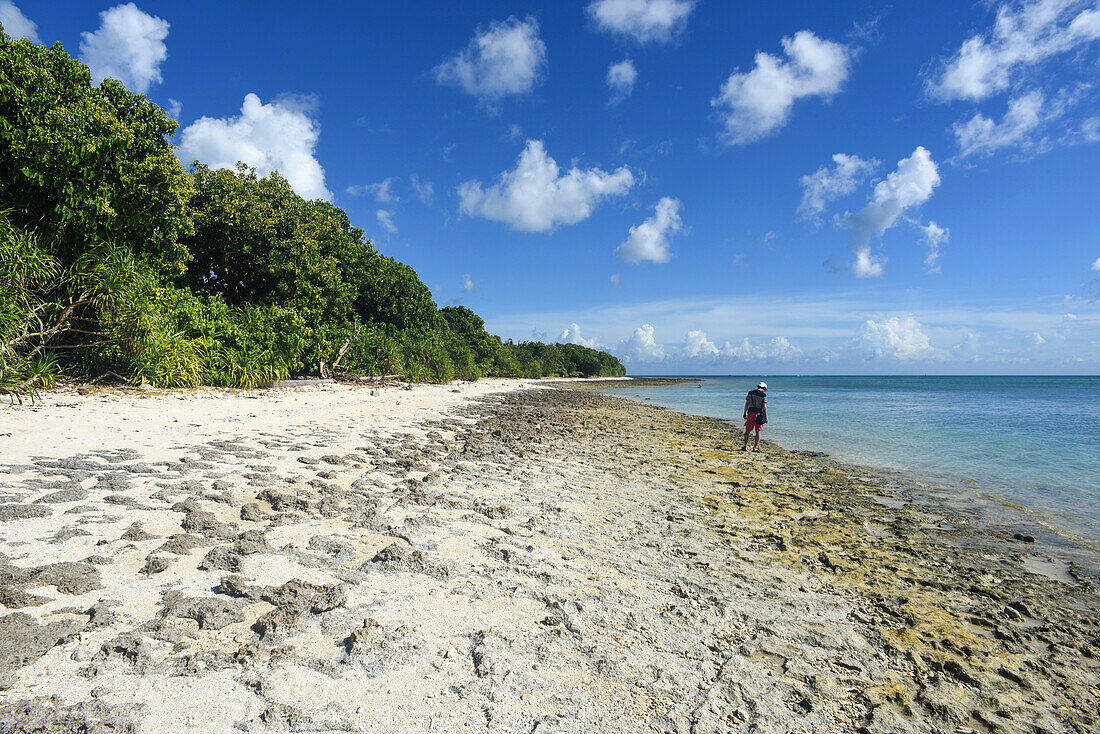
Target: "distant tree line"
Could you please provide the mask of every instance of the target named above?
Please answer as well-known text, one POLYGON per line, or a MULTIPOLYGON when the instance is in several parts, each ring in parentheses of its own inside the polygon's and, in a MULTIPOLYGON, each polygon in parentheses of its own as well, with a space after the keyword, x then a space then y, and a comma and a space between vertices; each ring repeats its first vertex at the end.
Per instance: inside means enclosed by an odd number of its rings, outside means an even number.
POLYGON ((573 344, 511 343, 486 332, 483 320, 464 306, 439 309, 414 269, 378 252, 340 209, 327 202, 303 200, 277 172, 263 178, 242 164, 235 170, 213 170, 197 162, 189 172, 176 157, 169 139, 178 126, 159 107, 110 78, 93 87, 88 68, 55 43, 50 49, 0 33, 0 393, 19 396, 52 385, 61 374, 88 377, 114 373, 131 382, 167 386, 217 385, 247 387, 299 373, 399 374, 412 381, 472 380, 484 376, 619 376, 626 372, 614 356, 573 344))

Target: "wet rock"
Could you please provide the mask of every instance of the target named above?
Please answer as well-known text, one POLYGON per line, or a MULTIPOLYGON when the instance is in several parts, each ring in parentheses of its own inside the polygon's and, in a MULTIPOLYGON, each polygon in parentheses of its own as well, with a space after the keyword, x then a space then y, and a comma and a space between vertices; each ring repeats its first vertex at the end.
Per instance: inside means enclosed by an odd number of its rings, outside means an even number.
POLYGON ((51 515, 53 511, 46 507, 37 505, 18 503, 2 503, 0 506, 0 522, 14 521, 45 517, 51 515))
POLYGON ((316 465, 320 463, 320 460, 310 457, 305 456, 301 456, 297 458, 297 462, 307 465, 316 465))
POLYGON ((1013 536, 1014 539, 1025 543, 1034 543, 1037 541, 1033 536, 1020 533, 1015 533, 1013 536))

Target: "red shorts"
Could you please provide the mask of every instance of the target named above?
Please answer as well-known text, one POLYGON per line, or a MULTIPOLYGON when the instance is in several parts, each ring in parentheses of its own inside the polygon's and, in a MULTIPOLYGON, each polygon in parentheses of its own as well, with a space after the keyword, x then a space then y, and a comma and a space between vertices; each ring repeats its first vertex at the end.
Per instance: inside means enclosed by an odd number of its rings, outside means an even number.
POLYGON ((747 415, 745 426, 747 430, 762 430, 764 423, 764 418, 762 413, 760 413, 749 411, 747 415))

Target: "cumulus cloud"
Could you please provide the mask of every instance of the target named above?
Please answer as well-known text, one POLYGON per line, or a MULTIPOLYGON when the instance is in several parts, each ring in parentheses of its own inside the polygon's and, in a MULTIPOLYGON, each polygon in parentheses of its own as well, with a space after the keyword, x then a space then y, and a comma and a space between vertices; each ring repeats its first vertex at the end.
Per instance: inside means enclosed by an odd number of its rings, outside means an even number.
POLYGON ((1010 147, 1034 148, 1038 145, 1031 136, 1049 122, 1061 116, 1067 110, 1064 99, 1048 103, 1041 92, 1034 90, 1010 100, 1005 116, 999 123, 981 114, 976 114, 968 121, 955 123, 952 128, 960 149, 959 158, 965 158, 973 155, 988 156, 1000 149, 1010 147))
POLYGON ((397 232, 398 230, 392 219, 393 213, 394 212, 380 209, 376 213, 376 218, 380 226, 381 226, 388 232, 392 234, 397 232))
POLYGON ((373 196, 378 203, 395 203, 399 201, 399 197, 393 190, 393 186, 395 179, 391 177, 377 183, 362 185, 352 185, 347 187, 346 192, 351 196, 368 195, 373 196))
POLYGON ((923 233, 922 238, 928 249, 925 259, 926 273, 937 273, 941 271, 939 261, 941 254, 940 245, 948 240, 950 235, 950 229, 939 226, 935 221, 929 221, 929 223, 920 227, 923 233))
POLYGON ((613 287, 620 288, 622 284, 620 274, 616 273, 610 276, 610 281, 613 287))
POLYGON ((457 187, 461 211, 465 214, 507 223, 517 230, 536 232, 550 231, 562 224, 574 224, 589 217, 603 197, 625 194, 635 182, 632 172, 624 166, 608 174, 599 168, 581 169, 575 167, 562 174, 555 160, 548 155, 541 140, 528 140, 515 169, 503 172, 496 184, 484 189, 480 181, 468 181, 457 187))
POLYGON ((931 197, 934 189, 940 182, 937 166, 926 149, 919 145, 910 156, 899 161, 896 170, 876 185, 868 205, 858 212, 845 214, 839 221, 852 230, 851 249, 857 255, 851 271, 858 277, 871 277, 881 275, 883 271, 883 263, 871 254, 870 244, 872 237, 881 235, 896 224, 899 218, 908 210, 919 207, 931 197))
POLYGON ((785 336, 777 336, 770 340, 753 345, 746 336, 739 344, 733 345, 727 341, 720 351, 721 356, 731 359, 742 360, 763 360, 768 359, 777 360, 792 359, 803 356, 802 350, 793 344, 785 336))
POLYGON ((607 73, 606 82, 611 92, 610 104, 618 104, 632 93, 637 77, 637 71, 631 59, 625 59, 620 62, 611 64, 607 73))
POLYGON ((928 93, 942 101, 961 99, 978 101, 1005 90, 1023 71, 1057 55, 1083 47, 1100 37, 1100 9, 1080 0, 1035 0, 1031 2, 1000 4, 993 28, 988 33, 971 36, 927 83, 928 93))
POLYGON ((463 274, 463 291, 466 293, 471 293, 474 291, 476 284, 472 279, 471 274, 465 273, 467 274, 463 274))
POLYGON ((245 98, 239 116, 222 119, 203 116, 182 131, 178 152, 185 164, 197 159, 213 168, 232 168, 239 162, 244 162, 262 175, 277 171, 286 178, 295 191, 304 198, 330 200, 333 194, 326 188, 324 171, 314 154, 320 130, 318 125, 312 118, 313 104, 309 98, 281 97, 268 104, 263 104, 258 96, 250 93, 245 98))
POLYGON ((576 323, 572 323, 562 331, 558 339, 558 343, 570 343, 592 348, 598 348, 602 346, 597 338, 586 338, 582 336, 580 326, 576 323))
POLYGON ((667 43, 683 32, 688 18, 694 7, 694 0, 597 0, 588 6, 587 12, 601 30, 628 37, 641 44, 650 42, 667 43))
POLYGON ((819 222, 821 214, 829 203, 852 193, 881 163, 875 159, 863 160, 859 156, 837 153, 832 156, 834 167, 822 166, 812 174, 802 176, 800 183, 804 193, 797 213, 801 218, 819 222))
POLYGON ((434 186, 432 182, 428 181, 422 182, 416 174, 412 174, 410 177, 411 184, 421 202, 425 204, 430 204, 434 197, 434 186))
POLYGON ((870 357, 906 360, 932 357, 936 353, 920 323, 911 315, 903 318, 893 317, 880 322, 868 319, 862 326, 855 340, 855 345, 870 357))
POLYGON ((14 39, 24 38, 36 44, 40 43, 36 24, 28 19, 11 0, 0 0, 0 24, 7 35, 14 39))
POLYGON ((456 86, 486 102, 494 102, 508 95, 528 94, 540 80, 547 66, 547 51, 544 42, 540 39, 538 22, 532 17, 522 21, 513 16, 503 22, 492 22, 488 29, 476 32, 467 48, 433 69, 438 84, 456 86))
POLYGON ((1027 336, 1027 340, 1034 346, 1040 346, 1046 343, 1047 340, 1038 332, 1032 332, 1027 336))
POLYGON ((81 58, 90 68, 93 82, 97 84, 106 78, 115 78, 133 91, 144 93, 154 84, 162 80, 160 66, 167 56, 165 41, 170 27, 167 21, 145 13, 131 2, 100 12, 100 27, 94 32, 84 32, 79 46, 81 58))
POLYGON ((754 69, 747 72, 735 71, 723 85, 718 96, 710 101, 724 118, 724 139, 729 144, 746 144, 762 139, 785 125, 795 102, 801 98, 818 96, 828 98, 840 92, 848 76, 853 53, 847 46, 820 39, 812 31, 804 30, 782 40, 786 60, 765 52, 756 53, 754 69))
POLYGON ((628 238, 616 248, 615 253, 622 259, 630 262, 639 263, 647 260, 656 263, 664 263, 670 259, 670 238, 684 230, 679 213, 681 206, 679 200, 668 197, 662 197, 656 206, 654 215, 648 218, 638 225, 631 226, 628 238))
POLYGON ((690 358, 697 359, 707 359, 717 357, 720 351, 714 342, 708 339, 705 332, 701 330, 693 330, 686 333, 683 349, 685 355, 690 358))
POLYGON ((649 362, 662 360, 666 357, 664 347, 655 341, 654 328, 651 324, 646 323, 637 328, 630 337, 621 343, 618 352, 625 361, 634 361, 649 362))

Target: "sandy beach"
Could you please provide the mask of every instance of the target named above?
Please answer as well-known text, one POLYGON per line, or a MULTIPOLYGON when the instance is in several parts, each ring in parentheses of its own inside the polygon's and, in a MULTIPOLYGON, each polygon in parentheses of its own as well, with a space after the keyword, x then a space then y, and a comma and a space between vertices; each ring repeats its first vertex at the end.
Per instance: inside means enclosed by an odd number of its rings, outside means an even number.
POLYGON ((0 732, 857 732, 1093 732, 1100 726, 1100 637, 1098 579, 1028 543, 916 499, 884 478, 813 453, 766 446, 761 454, 741 453, 737 427, 550 382, 483 379, 475 383, 374 390, 338 384, 263 391, 58 390, 0 413, 0 732))

